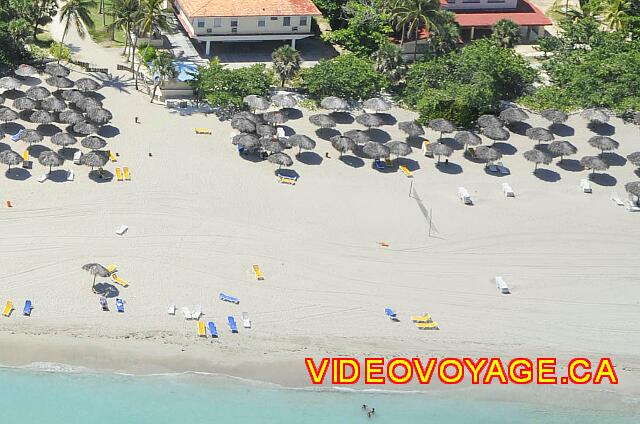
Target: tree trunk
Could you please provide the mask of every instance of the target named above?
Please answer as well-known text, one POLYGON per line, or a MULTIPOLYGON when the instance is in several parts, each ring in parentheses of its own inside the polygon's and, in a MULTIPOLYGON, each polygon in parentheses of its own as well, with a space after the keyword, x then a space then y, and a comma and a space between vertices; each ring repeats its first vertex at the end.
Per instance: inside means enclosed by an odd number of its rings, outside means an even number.
POLYGON ((153 93, 152 91, 151 99, 150 103, 153 103, 155 97, 156 91, 159 85, 160 84, 154 84, 153 93))
POLYGON ((402 28, 401 41, 400 45, 402 50, 402 48, 404 43, 405 34, 406 30, 406 24, 403 24, 402 28))
POLYGON ((64 40, 67 32, 68 26, 68 19, 67 21, 67 25, 65 25, 65 29, 63 33, 63 36, 60 42, 59 48, 58 57, 57 63, 59 64, 61 59, 62 49, 64 40))
POLYGON ((414 54, 414 62, 418 61, 417 60, 417 54, 419 35, 419 27, 416 27, 415 33, 415 37, 414 54))

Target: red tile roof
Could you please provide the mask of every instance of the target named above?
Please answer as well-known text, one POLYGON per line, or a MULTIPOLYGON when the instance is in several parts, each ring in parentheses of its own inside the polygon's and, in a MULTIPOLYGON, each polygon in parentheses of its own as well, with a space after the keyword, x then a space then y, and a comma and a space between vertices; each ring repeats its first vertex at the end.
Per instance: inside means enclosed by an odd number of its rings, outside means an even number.
POLYGON ((189 18, 198 17, 232 17, 255 16, 321 16, 320 12, 312 0, 176 0, 180 7, 189 18))
POLYGON ((521 26, 540 26, 551 25, 552 23, 541 11, 527 0, 519 0, 517 9, 500 11, 492 10, 451 10, 456 14, 455 19, 461 27, 475 27, 492 26, 501 19, 508 19, 513 21, 521 26))

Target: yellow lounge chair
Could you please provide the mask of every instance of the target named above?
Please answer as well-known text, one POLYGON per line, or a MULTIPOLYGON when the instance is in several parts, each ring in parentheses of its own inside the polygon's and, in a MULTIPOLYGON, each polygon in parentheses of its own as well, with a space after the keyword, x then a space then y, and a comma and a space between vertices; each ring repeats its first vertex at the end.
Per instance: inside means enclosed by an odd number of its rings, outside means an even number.
POLYGON ((205 325, 204 321, 198 321, 198 336, 202 337, 206 337, 206 332, 205 325))
POLYGON ((437 330, 439 329, 437 323, 435 322, 429 322, 427 323, 417 323, 415 324, 418 329, 425 330, 437 330))
POLYGON ((406 176, 406 177, 411 178, 413 177, 413 174, 409 171, 407 167, 403 165, 399 165, 401 166, 399 167, 401 170, 406 176))
POLYGON ((296 180, 292 178, 281 176, 279 176, 278 179, 280 183, 295 185, 296 184, 296 180))
POLYGON ((117 158, 113 152, 109 150, 109 157, 112 162, 117 162, 117 158))
POLYGON ((110 273, 115 273, 113 272, 117 271, 117 265, 113 264, 109 264, 107 267, 107 271, 110 273))
POLYGON ((195 133, 198 134, 204 134, 208 135, 212 134, 212 130, 207 128, 195 128, 195 133))
POLYGON ((112 280, 118 284, 119 284, 124 287, 128 287, 128 282, 123 279, 116 274, 111 274, 111 276, 112 280))
POLYGON ((26 150, 24 150, 22 156, 24 161, 29 161, 29 152, 26 150))
POLYGON ((124 167, 123 170, 124 175, 124 179, 127 181, 130 181, 131 179, 131 177, 130 172, 128 167, 124 167))
POLYGON ((115 169, 117 180, 118 181, 123 181, 123 176, 121 168, 117 167, 115 169))
POLYGON ((14 308, 13 307, 13 302, 11 301, 7 301, 6 305, 3 311, 3 315, 6 317, 9 317, 14 308))
POLYGON ((255 264, 253 266, 252 264, 252 269, 257 280, 264 280, 264 276, 259 266, 260 265, 255 264))
POLYGON ((431 317, 430 314, 426 313, 420 316, 411 316, 411 321, 413 321, 415 323, 422 322, 422 323, 431 321, 431 317))

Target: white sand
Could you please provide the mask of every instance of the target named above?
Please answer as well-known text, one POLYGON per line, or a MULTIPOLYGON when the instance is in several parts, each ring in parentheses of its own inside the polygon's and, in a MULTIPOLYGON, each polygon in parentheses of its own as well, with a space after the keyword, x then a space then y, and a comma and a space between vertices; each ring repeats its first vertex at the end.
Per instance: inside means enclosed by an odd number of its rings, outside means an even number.
MULTIPOLYGON (((318 139, 317 153, 332 152, 320 165, 293 164, 301 178, 295 187, 277 184, 273 164, 243 160, 229 141, 230 126, 211 116, 180 116, 150 102, 127 83, 122 87, 106 87, 100 91, 120 133, 107 146, 120 154, 119 162, 105 167, 128 166, 133 174, 130 182, 95 183, 87 178, 88 168, 65 163, 77 173, 75 182, 39 184, 35 178, 46 170, 36 163, 29 180, 2 179, 0 229, 3 235, 0 302, 13 299, 18 309, 11 318, 0 318, 3 346, 0 362, 14 364, 36 361, 52 361, 131 371, 214 370, 270 379, 306 381, 302 358, 311 355, 351 355, 562 356, 613 357, 623 384, 608 389, 637 395, 640 366, 640 289, 637 283, 639 217, 608 200, 613 188, 624 197, 623 183, 638 179, 631 164, 612 167, 608 173, 616 187, 593 184, 593 195, 581 194, 578 185, 587 172, 568 172, 554 164, 544 167, 561 178, 551 183, 532 175, 532 165, 521 156, 534 143, 513 133, 510 142, 519 151, 502 159, 513 173, 502 178, 486 174, 482 165, 470 162, 457 150, 451 159, 463 171, 454 175, 441 172, 417 150, 409 157, 419 165, 413 181, 427 208, 432 210, 438 234, 427 236, 427 223, 413 199, 408 196, 410 181, 401 172, 378 173, 366 158, 361 169, 345 165, 326 141, 318 139), (126 289, 116 286, 126 303, 126 313, 102 312, 90 289, 91 277, 80 266, 92 261, 118 264, 120 275, 132 284, 126 289), (217 322, 220 340, 196 338, 196 323, 165 313, 170 300, 179 307, 202 305, 205 320, 217 322), (231 336, 226 325, 227 314, 239 315, 248 310, 255 328, 231 336), (442 328, 436 332, 418 332, 407 317, 427 310, 442 328), (514 294, 501 297, 490 279, 496 275, 504 275, 514 294), (456 197, 457 186, 466 186, 476 205, 466 208, 456 197), (217 300, 220 290, 240 298, 239 307, 217 300), (20 316, 25 298, 33 299, 35 308, 31 318, 20 316), (252 264, 259 263, 267 278, 258 283, 249 271, 252 264), (516 192, 516 199, 505 199, 500 185, 507 180, 516 192), (384 307, 395 308, 401 322, 392 324, 383 314, 384 307), (194 135, 193 127, 212 127, 213 136, 194 135), (114 233, 122 223, 130 227, 122 238, 114 233), (264 363, 275 364, 273 369, 256 371, 264 363), (3 206, 6 199, 14 201, 12 210, 3 206), (387 249, 376 244, 383 240, 391 244, 387 249), (286 368, 289 376, 276 375, 286 368)), ((612 119, 620 156, 640 149, 638 128, 612 119)), ((580 156, 598 153, 585 142, 591 134, 577 115, 567 122, 577 133, 567 139, 578 147, 580 156)), ((314 134, 306 116, 286 123, 297 132, 314 134)), ((384 126, 394 140, 403 137, 396 126, 384 126)), ((393 110, 399 121, 413 117, 410 112, 393 110)), ((111 53, 96 48, 95 57, 110 58, 111 53)), ((2 142, 21 152, 24 143, 2 142)), ((533 125, 546 124, 536 115, 529 122, 533 125)), ((359 126, 339 125, 341 131, 359 126)))

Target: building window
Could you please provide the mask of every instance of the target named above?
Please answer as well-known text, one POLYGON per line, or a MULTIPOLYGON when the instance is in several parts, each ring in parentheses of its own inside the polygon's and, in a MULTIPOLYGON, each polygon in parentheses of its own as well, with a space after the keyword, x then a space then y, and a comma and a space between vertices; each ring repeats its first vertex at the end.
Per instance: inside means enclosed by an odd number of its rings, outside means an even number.
POLYGON ((203 20, 199 20, 197 23, 197 27, 199 28, 203 28, 205 26, 205 22, 203 20))
POLYGON ((301 16, 300 18, 299 25, 302 26, 306 26, 308 23, 308 18, 305 16, 301 16))
POLYGON ((238 27, 238 18, 231 18, 230 22, 230 26, 233 27, 231 28, 238 27))
POLYGON ((232 33, 237 33, 238 29, 237 27, 232 27, 231 30, 232 33))
POLYGON ((505 0, 488 0, 488 3, 505 3, 505 0))
POLYGON ((265 27, 266 25, 266 19, 264 17, 260 17, 259 19, 258 17, 258 27, 265 27))
POLYGON ((455 4, 456 2, 456 0, 447 0, 447 3, 450 4, 455 4))
POLYGON ((462 0, 462 3, 479 3, 482 1, 480 0, 462 0))
POLYGON ((291 18, 289 17, 283 17, 283 27, 284 25, 286 27, 291 26, 291 18))
POLYGON ((222 27, 222 19, 220 18, 214 18, 214 24, 213 26, 217 28, 220 27, 222 27))
POLYGON ((270 17, 270 20, 275 21, 279 20, 278 19, 278 17, 270 17))

